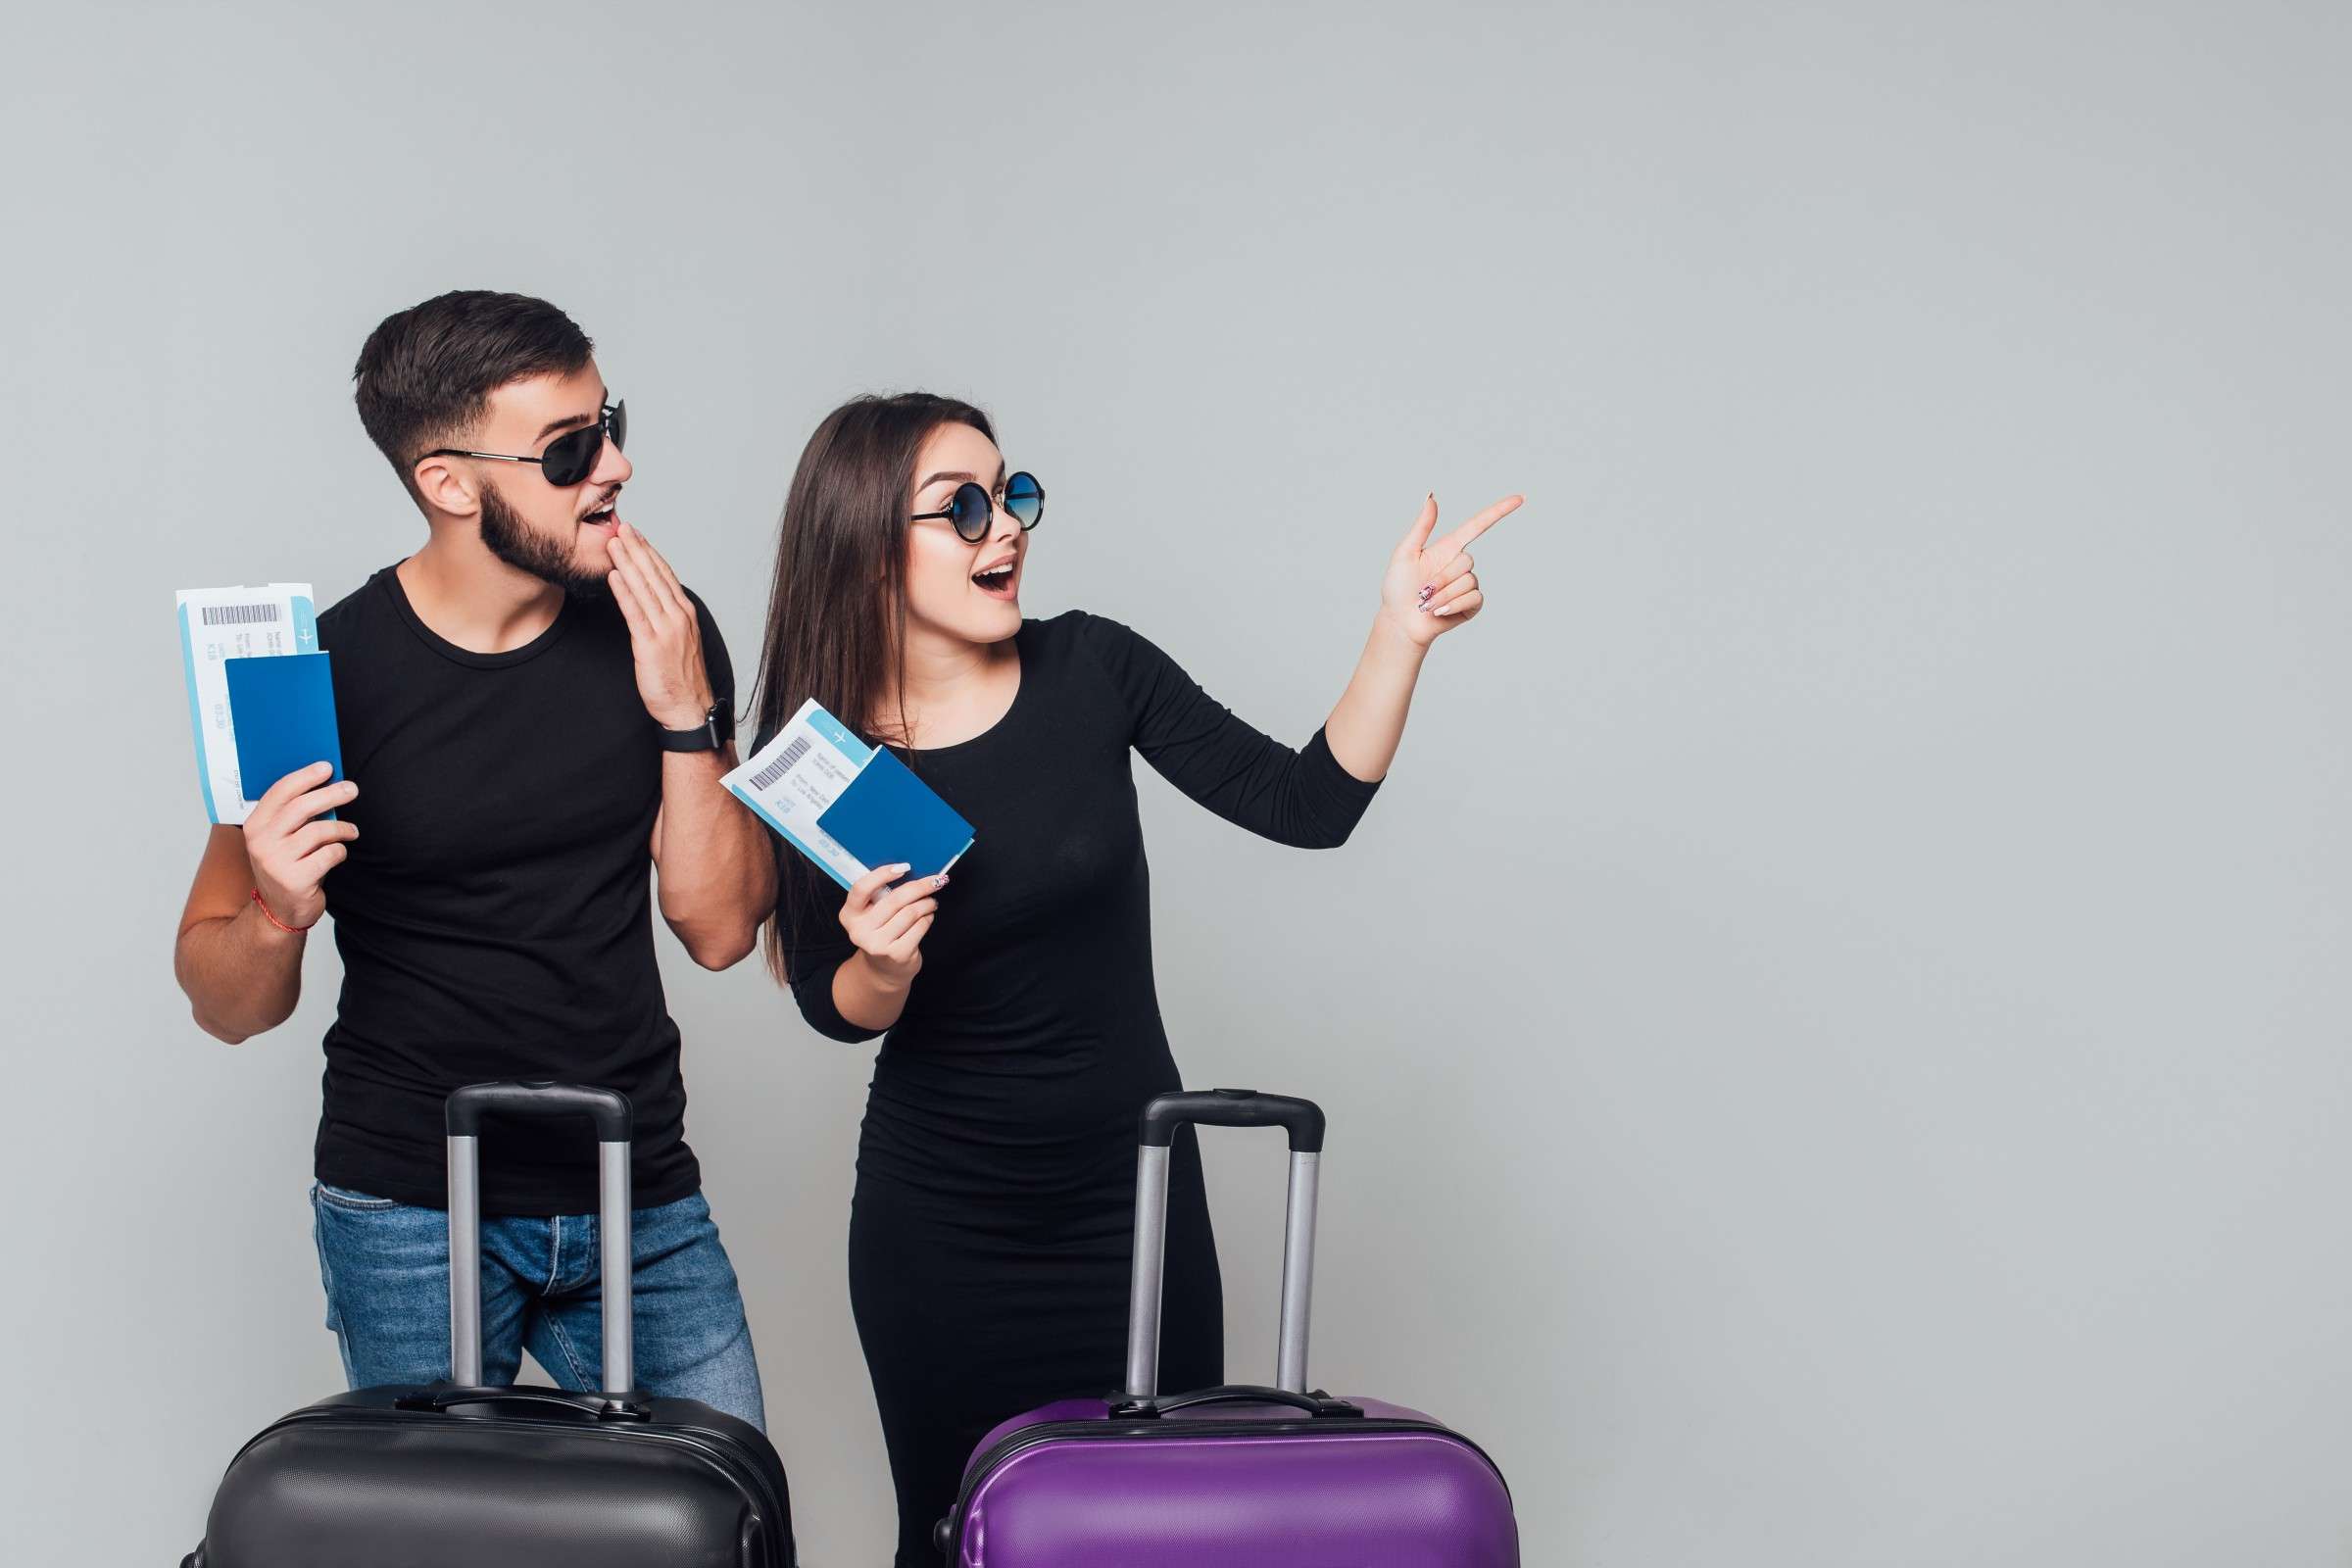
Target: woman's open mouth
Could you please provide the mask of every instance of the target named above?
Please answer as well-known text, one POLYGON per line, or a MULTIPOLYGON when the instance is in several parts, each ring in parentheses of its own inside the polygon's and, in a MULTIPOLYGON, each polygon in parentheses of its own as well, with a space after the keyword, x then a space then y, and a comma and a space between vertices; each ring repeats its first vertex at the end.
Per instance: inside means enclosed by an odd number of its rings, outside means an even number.
POLYGON ((1019 562, 1017 556, 1004 560, 972 575, 971 581, 985 594, 1003 600, 1013 600, 1019 562))

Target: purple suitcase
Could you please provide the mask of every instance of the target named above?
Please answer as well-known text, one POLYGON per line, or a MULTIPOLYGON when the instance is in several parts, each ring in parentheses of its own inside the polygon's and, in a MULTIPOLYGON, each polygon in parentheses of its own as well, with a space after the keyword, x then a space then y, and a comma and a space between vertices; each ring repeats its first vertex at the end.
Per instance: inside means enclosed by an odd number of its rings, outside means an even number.
POLYGON ((954 1511, 938 1526, 937 1541, 951 1568, 1516 1568, 1520 1558, 1510 1497, 1497 1469, 1477 1446, 1421 1412, 1369 1399, 1340 1399, 1306 1388, 1305 1366, 1317 1185, 1325 1117, 1312 1102, 1238 1089, 1159 1096, 1142 1114, 1126 1394, 1048 1404, 1006 1422, 985 1437, 968 1462, 954 1511), (1162 1396, 1156 1390, 1168 1157, 1174 1131, 1184 1123, 1286 1127, 1291 1151, 1276 1387, 1230 1386, 1162 1396))

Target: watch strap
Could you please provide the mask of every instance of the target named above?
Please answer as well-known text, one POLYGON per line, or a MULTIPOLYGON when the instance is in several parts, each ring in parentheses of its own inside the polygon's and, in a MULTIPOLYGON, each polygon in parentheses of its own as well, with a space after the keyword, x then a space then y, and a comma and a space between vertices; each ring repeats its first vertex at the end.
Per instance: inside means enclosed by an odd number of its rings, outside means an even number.
POLYGON ((670 729, 657 725, 656 733, 662 749, 668 752, 688 753, 717 751, 733 738, 734 722, 731 707, 722 699, 710 709, 701 724, 684 729, 670 729))

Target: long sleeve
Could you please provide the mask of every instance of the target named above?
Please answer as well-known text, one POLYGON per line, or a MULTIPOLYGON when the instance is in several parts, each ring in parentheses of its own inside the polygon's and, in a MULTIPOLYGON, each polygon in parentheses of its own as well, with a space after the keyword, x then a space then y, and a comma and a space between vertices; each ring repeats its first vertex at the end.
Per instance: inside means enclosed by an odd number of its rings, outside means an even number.
MULTIPOLYGON (((852 1045, 875 1039, 885 1031, 865 1029, 844 1018, 832 998, 835 972, 856 951, 839 924, 842 889, 804 859, 798 850, 771 829, 770 835, 777 861, 778 906, 776 914, 787 980, 803 1017, 820 1036, 852 1045)), ((757 754, 773 736, 764 730, 758 734, 746 756, 757 754)))
POLYGON ((1277 843, 1299 848, 1333 848, 1345 843, 1380 786, 1350 776, 1334 758, 1321 728, 1298 752, 1265 735, 1217 703, 1160 649, 1125 625, 1097 615, 1078 615, 1080 640, 1132 721, 1131 745, 1155 770, 1196 802, 1227 820, 1277 843))
MULTIPOLYGON (((886 1031, 862 1028, 847 1019, 837 1007, 832 991, 835 973, 857 951, 842 932, 837 917, 838 898, 831 912, 818 907, 816 898, 793 898, 795 917, 785 918, 782 931, 785 967, 794 998, 805 1020, 820 1035, 851 1045, 870 1041, 886 1031)), ((805 884, 817 883, 814 893, 838 893, 838 887, 805 864, 789 872, 805 884)), ((798 852, 785 845, 782 853, 797 856, 798 852)))

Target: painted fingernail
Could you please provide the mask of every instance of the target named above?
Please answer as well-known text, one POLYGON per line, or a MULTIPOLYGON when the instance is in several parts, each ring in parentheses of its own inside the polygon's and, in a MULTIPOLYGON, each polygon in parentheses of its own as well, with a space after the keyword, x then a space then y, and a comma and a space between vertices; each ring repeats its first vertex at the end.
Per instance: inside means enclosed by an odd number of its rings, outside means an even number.
POLYGON ((938 888, 944 888, 949 882, 949 875, 944 872, 933 877, 933 887, 938 888))
POLYGON ((889 867, 894 874, 903 874, 911 870, 911 864, 907 862, 898 862, 889 867))
POLYGON ((1426 602, 1433 594, 1435 589, 1435 583, 1423 585, 1418 591, 1417 597, 1422 601, 1426 602))

